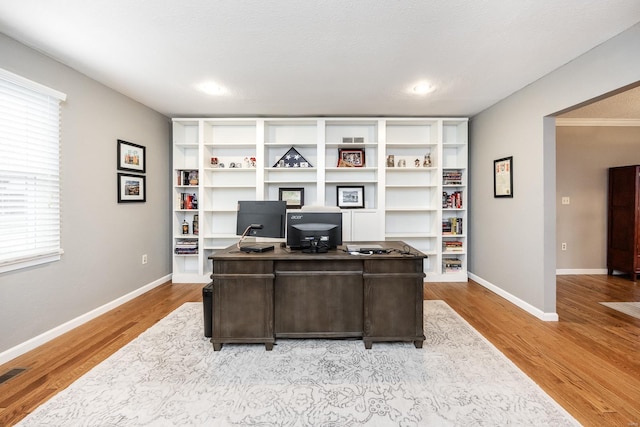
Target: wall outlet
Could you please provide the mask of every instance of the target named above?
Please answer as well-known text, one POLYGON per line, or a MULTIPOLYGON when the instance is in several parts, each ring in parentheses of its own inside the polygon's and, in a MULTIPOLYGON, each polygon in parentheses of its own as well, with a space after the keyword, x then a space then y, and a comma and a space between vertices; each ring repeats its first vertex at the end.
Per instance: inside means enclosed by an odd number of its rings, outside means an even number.
POLYGON ((142 264, 147 264, 148 260, 147 254, 143 254, 142 257, 142 264))
POLYGON ((561 249, 562 251, 566 251, 567 249, 567 243, 565 242, 564 241, 561 245, 561 249))

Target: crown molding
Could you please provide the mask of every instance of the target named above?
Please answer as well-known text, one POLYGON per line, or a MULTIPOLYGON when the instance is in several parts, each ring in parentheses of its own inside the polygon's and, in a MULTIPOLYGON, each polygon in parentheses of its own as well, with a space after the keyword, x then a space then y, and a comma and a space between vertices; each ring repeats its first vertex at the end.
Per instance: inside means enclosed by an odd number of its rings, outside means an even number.
POLYGON ((596 119, 592 118, 587 119, 575 118, 556 118, 556 126, 608 126, 612 127, 617 126, 640 126, 640 119, 620 119, 600 118, 596 119))

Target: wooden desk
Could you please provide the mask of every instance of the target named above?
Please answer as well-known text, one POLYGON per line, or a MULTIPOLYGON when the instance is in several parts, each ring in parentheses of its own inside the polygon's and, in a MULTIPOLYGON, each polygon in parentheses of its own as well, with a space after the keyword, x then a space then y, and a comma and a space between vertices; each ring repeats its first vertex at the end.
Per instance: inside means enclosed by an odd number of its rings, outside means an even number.
POLYGON ((243 253, 238 251, 235 245, 220 251, 209 257, 213 261, 212 342, 215 351, 220 350, 223 343, 264 343, 267 350, 271 350, 276 338, 334 338, 355 337, 362 338, 367 349, 371 348, 373 342, 390 341, 413 341, 416 348, 421 348, 424 339, 423 324, 423 259, 427 256, 402 242, 375 242, 391 252, 385 254, 351 255, 343 250, 344 246, 323 254, 310 254, 279 247, 277 243, 274 251, 262 253, 243 253))

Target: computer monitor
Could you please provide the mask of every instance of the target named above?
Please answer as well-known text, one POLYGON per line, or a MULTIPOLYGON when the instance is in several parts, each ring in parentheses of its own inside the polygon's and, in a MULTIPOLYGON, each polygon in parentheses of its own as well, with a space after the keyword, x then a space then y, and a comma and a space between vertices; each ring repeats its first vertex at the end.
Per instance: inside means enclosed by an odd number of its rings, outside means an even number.
POLYGON ((236 231, 237 235, 244 236, 278 238, 285 238, 286 201, 262 201, 238 201, 237 210, 237 227, 236 231))
POLYGON ((287 231, 286 244, 292 249, 300 249, 304 252, 317 253, 327 252, 329 249, 333 249, 342 244, 342 212, 311 212, 297 211, 287 213, 287 231))

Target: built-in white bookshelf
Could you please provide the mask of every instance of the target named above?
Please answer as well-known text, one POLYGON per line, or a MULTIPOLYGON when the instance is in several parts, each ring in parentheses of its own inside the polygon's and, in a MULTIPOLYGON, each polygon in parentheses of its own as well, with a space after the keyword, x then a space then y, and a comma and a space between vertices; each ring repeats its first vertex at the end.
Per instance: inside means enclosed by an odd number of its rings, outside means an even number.
POLYGON ((343 209, 343 240, 351 241, 402 240, 427 254, 424 266, 427 281, 465 281, 467 277, 467 179, 468 119, 464 118, 182 118, 173 120, 173 163, 175 179, 173 194, 176 201, 173 211, 174 282, 207 282, 211 273, 209 254, 235 243, 238 238, 235 227, 237 200, 278 200, 281 188, 303 188, 305 205, 337 206, 338 187, 363 187, 363 205, 356 209, 343 209), (306 160, 305 167, 283 167, 277 163, 292 148, 306 160), (341 153, 362 155, 362 165, 347 167, 339 162, 341 153), (183 206, 183 194, 188 194, 197 201, 196 205, 183 206), (184 249, 184 242, 197 242, 197 251, 184 249), (198 179, 184 182, 185 172, 191 172, 198 179), (445 193, 451 196, 451 206, 445 202, 445 193), (198 221, 197 235, 193 229, 194 218, 198 221), (447 229, 444 224, 455 224, 456 230, 447 229), (183 234, 184 221, 189 225, 187 234, 183 234))

